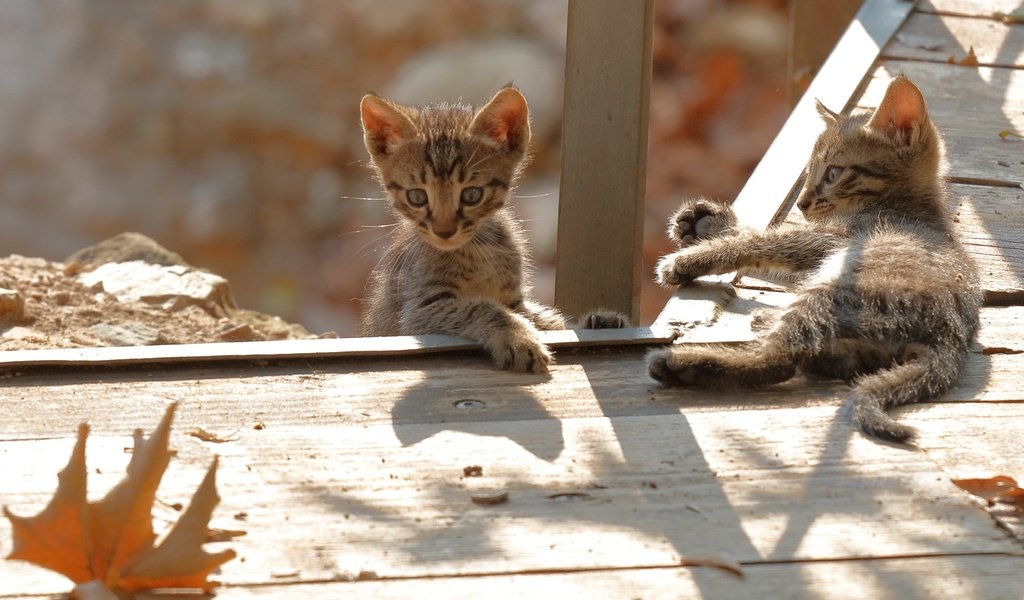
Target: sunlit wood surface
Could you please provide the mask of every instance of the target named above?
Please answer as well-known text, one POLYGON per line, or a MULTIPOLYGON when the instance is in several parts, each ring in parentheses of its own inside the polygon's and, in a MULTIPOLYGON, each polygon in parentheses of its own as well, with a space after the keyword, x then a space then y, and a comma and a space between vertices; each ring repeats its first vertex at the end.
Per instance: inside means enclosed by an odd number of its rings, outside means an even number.
MULTIPOLYGON (((159 492, 158 530, 175 519, 215 455, 220 457, 218 487, 222 499, 211 526, 246 533, 209 549, 234 548, 240 556, 222 567, 217 598, 478 598, 482 597, 649 598, 1024 598, 1024 527, 1019 513, 988 509, 951 483, 954 478, 1008 475, 1024 480, 1024 189, 1024 140, 998 132, 1024 133, 1024 25, 998 22, 992 11, 1013 11, 1018 2, 933 0, 906 21, 852 86, 849 107, 875 107, 891 74, 906 73, 921 87, 950 150, 951 203, 962 235, 981 267, 989 305, 960 386, 939 401, 909 407, 896 414, 921 432, 916 449, 876 443, 851 430, 842 409, 849 389, 844 384, 797 379, 771 389, 739 394, 664 389, 646 376, 645 345, 561 345, 550 377, 498 372, 473 349, 355 356, 293 353, 288 357, 110 366, 9 366, 0 371, 0 503, 23 515, 43 508, 70 453, 79 422, 93 425, 87 452, 91 494, 99 497, 123 475, 133 428, 153 429, 169 401, 181 402, 171 441, 177 453, 159 492), (473 494, 507 491, 507 502, 474 504, 473 494), (206 442, 186 434, 195 426, 223 437, 223 443, 206 442), (964 57, 972 45, 982 67, 948 64, 964 57), (480 467, 482 477, 466 476, 470 466, 480 467)), ((750 340, 753 311, 786 303, 790 296, 769 282, 722 280, 687 289, 671 302, 659 321, 678 330, 680 342, 750 340)), ((20 562, 1 561, 0 598, 45 598, 70 590, 65 578, 20 562)), ((785 212, 793 183, 779 183, 762 214, 785 212)), ((794 147, 771 160, 803 162, 810 148, 794 147)), ((0 518, 0 554, 10 552, 10 524, 0 518)))

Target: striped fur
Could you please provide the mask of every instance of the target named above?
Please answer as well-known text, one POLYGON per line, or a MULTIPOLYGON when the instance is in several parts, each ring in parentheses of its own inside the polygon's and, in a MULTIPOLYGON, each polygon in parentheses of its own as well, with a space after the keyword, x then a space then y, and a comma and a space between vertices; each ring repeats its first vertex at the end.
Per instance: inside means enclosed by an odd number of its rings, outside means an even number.
POLYGON ((975 265, 953 233, 945 207, 943 146, 938 132, 928 117, 923 97, 910 80, 899 76, 892 81, 880 106, 871 114, 840 116, 818 105, 827 127, 816 142, 805 172, 805 184, 797 202, 808 223, 778 226, 761 233, 737 228, 729 208, 700 199, 686 201, 669 226, 681 250, 660 259, 655 277, 664 285, 682 285, 701 275, 743 271, 788 275, 800 278, 799 296, 756 343, 740 347, 682 345, 652 352, 648 357, 651 376, 666 383, 724 388, 766 385, 790 379, 799 369, 813 375, 851 381, 851 415, 856 425, 867 434, 890 441, 908 442, 915 430, 893 420, 886 411, 900 405, 933 399, 954 386, 978 324, 982 294, 975 265))
POLYGON ((553 357, 539 340, 538 329, 562 329, 567 323, 558 311, 531 300, 525 276, 530 266, 526 239, 507 203, 526 159, 530 135, 527 101, 517 89, 506 86, 478 111, 464 104, 436 104, 423 107, 404 106, 371 94, 360 103, 364 138, 375 171, 399 221, 388 249, 370 278, 362 326, 364 336, 438 334, 452 334, 481 343, 499 368, 524 372, 545 373, 553 357))

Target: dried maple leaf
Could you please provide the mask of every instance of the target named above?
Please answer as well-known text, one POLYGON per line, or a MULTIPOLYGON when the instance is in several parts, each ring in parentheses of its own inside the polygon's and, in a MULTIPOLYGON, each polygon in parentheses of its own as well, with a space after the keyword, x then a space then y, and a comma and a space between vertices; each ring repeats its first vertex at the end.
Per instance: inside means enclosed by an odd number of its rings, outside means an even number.
POLYGON ((18 517, 4 507, 3 512, 12 523, 13 549, 7 559, 27 561, 62 574, 77 584, 99 584, 121 595, 154 588, 210 590, 218 584, 206 580, 212 571, 236 555, 231 549, 213 555, 202 550, 213 509, 219 500, 215 487, 216 458, 212 464, 189 505, 176 524, 158 542, 152 526, 152 510, 157 488, 172 456, 168 446, 171 420, 177 404, 171 404, 157 428, 149 438, 144 438, 140 429, 134 432, 135 448, 127 468, 127 476, 97 502, 86 502, 85 443, 90 429, 84 424, 79 427, 77 441, 68 464, 58 475, 58 488, 46 508, 34 517, 18 517))

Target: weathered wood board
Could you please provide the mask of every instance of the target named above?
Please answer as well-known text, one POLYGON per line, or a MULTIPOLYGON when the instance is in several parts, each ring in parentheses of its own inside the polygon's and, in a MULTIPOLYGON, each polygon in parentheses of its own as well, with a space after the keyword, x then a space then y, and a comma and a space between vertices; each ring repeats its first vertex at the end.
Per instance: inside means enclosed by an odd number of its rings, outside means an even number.
MULTIPOLYGON (((905 421, 919 427, 921 434, 919 445, 943 470, 952 479, 990 478, 999 475, 1007 475, 1024 484, 1024 454, 1018 451, 1021 443, 1020 423, 1024 423, 1024 402, 992 405, 982 410, 971 404, 945 404, 930 410, 911 410, 905 414, 905 421)), ((986 507, 994 519, 1024 543, 1024 508, 998 503, 986 507)), ((985 501, 974 499, 979 505, 986 506, 985 501)))
MULTIPOLYGON (((743 563, 988 553, 1019 554, 1024 550, 997 528, 987 515, 938 474, 926 454, 875 443, 853 433, 832 406, 817 406, 655 415, 464 423, 453 429, 424 425, 278 425, 268 418, 265 430, 240 429, 232 442, 203 443, 176 431, 171 441, 179 454, 159 494, 164 503, 186 502, 215 452, 220 458, 218 485, 222 500, 213 527, 246 530, 246 535, 213 547, 231 546, 244 558, 224 565, 220 580, 237 585, 329 580, 373 572, 377 578, 483 575, 537 571, 672 567, 688 555, 718 554, 743 563), (471 503, 469 495, 474 488, 508 490, 509 502, 491 507, 471 503), (465 478, 463 468, 481 465, 484 477, 465 478)), ((70 438, 0 442, 0 470, 8 475, 0 500, 19 515, 41 510, 72 445, 70 438), (26 455, 34 456, 32 469, 23 468, 26 455)), ((123 471, 131 436, 95 432, 87 453, 94 494, 110 487, 123 471)), ((62 590, 60 578, 18 563, 8 563, 0 590, 52 594, 62 590)), ((181 409, 183 424, 200 419, 203 405, 184 399, 181 409)), ((0 522, 0 540, 9 540, 7 522, 0 522)), ((163 510, 161 518, 173 519, 174 510, 163 510)))
POLYGON ((917 10, 936 13, 974 16, 992 18, 997 13, 1007 14, 1019 8, 1020 4, 1019 0, 919 0, 917 10))
MULTIPOLYGON (((216 600, 233 600, 247 598, 286 600, 306 600, 310 598, 369 598, 404 600, 411 598, 474 598, 533 599, 547 597, 578 598, 630 598, 644 600, 667 598, 726 598, 732 600, 762 600, 772 598, 798 598, 802 599, 867 598, 878 600, 904 600, 909 598, 950 599, 981 598, 987 600, 1019 600, 1023 592, 1020 574, 1024 567, 1024 556, 968 555, 964 556, 832 561, 823 563, 762 564, 743 566, 743 579, 713 568, 654 568, 555 573, 522 573, 492 576, 419 578, 403 580, 375 580, 259 586, 229 586, 217 589, 216 600)), ((2 597, 12 600, 44 599, 52 596, 20 595, 2 597)), ((138 600, 174 600, 168 595, 141 595, 138 600)))
MULTIPOLYGON (((673 414, 681 407, 688 411, 720 411, 744 406, 839 405, 846 397, 848 386, 834 382, 809 382, 800 378, 776 387, 743 393, 666 388, 647 377, 643 348, 558 354, 551 377, 496 372, 484 356, 460 354, 404 358, 400 363, 385 358, 310 362, 294 361, 278 365, 214 364, 153 370, 30 370, 0 381, 0 442, 71 436, 80 422, 88 419, 98 433, 119 433, 125 422, 135 425, 155 421, 165 403, 183 399, 202 407, 198 413, 186 412, 179 419, 180 428, 200 427, 223 433, 251 429, 257 422, 291 426, 313 423, 322 426, 432 424, 437 430, 486 421, 546 421, 580 418, 673 414)), ((1024 352, 1019 332, 1024 321, 1024 308, 984 308, 979 349, 968 358, 960 386, 947 395, 949 401, 1008 401, 1024 399, 1024 352)))
POLYGON ((879 103, 892 76, 902 73, 911 78, 922 91, 933 119, 943 134, 950 165, 949 177, 1017 186, 1024 182, 1024 141, 1013 137, 1002 139, 998 135, 1003 129, 1024 132, 1024 70, 983 67, 968 67, 934 63, 893 60, 884 62, 871 75, 863 94, 857 101, 857 107, 874 109, 879 103))
POLYGON ((998 20, 945 16, 923 13, 914 13, 884 49, 881 55, 888 59, 896 59, 944 62, 948 60, 962 61, 972 47, 980 64, 987 66, 1012 67, 1024 63, 1024 27, 1012 25, 998 20))
MULTIPOLYGON (((955 227, 968 251, 975 260, 978 267, 987 302, 1002 304, 1024 302, 1024 238, 1021 225, 1024 221, 1024 189, 1017 188, 963 185, 951 185, 949 208, 955 222, 955 227)), ((1024 144, 1020 144, 1019 158, 1024 162, 1024 144)))

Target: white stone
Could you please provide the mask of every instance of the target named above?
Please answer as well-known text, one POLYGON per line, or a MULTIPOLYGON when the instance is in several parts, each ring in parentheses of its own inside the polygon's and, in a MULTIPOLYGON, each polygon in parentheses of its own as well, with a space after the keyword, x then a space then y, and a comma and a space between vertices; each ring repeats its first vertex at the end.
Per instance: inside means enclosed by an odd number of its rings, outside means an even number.
POLYGON ((91 289, 101 289, 123 303, 140 302, 157 305, 167 305, 180 309, 193 304, 206 306, 233 307, 228 281, 220 276, 181 265, 161 266, 139 261, 130 261, 119 263, 107 263, 91 271, 78 275, 77 280, 83 285, 91 289))

